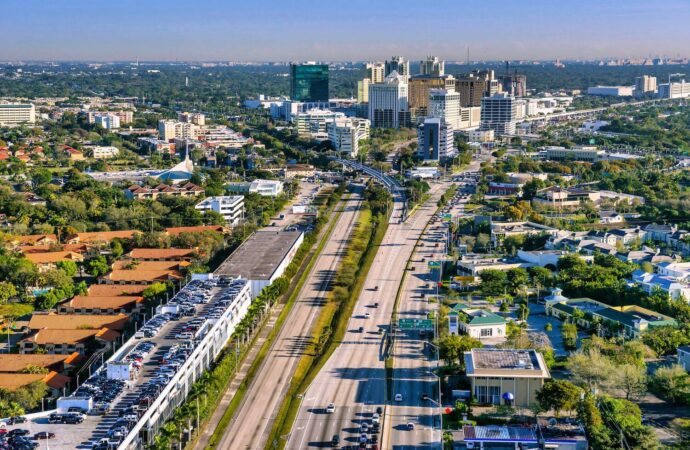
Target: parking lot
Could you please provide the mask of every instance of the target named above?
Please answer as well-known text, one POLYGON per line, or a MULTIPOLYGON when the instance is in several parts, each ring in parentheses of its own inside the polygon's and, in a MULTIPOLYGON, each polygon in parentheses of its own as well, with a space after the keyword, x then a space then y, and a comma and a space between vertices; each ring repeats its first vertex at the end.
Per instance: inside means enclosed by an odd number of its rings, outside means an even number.
POLYGON ((133 339, 127 341, 115 365, 110 363, 110 370, 123 370, 125 375, 130 374, 128 382, 106 376, 107 369, 103 368, 80 387, 69 400, 79 404, 79 397, 91 397, 93 401, 91 410, 81 424, 49 423, 48 414, 32 418, 24 424, 9 426, 7 430, 18 429, 27 429, 30 436, 43 431, 54 433, 55 437, 49 440, 50 447, 55 449, 96 448, 108 449, 116 447, 174 376, 178 368, 186 361, 197 343, 228 308, 237 308, 233 301, 237 285, 217 285, 215 281, 191 281, 169 304, 159 307, 158 313, 146 323, 133 339))

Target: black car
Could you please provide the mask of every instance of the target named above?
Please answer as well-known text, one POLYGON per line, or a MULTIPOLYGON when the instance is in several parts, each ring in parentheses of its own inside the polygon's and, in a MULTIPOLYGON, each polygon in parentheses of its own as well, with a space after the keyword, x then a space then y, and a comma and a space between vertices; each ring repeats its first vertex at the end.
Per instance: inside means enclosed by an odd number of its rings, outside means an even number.
POLYGON ((379 406, 379 407, 376 408, 376 413, 380 415, 383 414, 383 408, 379 406))
POLYGON ((37 440, 47 439, 51 439, 56 437, 55 433, 51 432, 43 431, 34 434, 33 438, 37 440))
POLYGON ((335 448, 339 447, 340 441, 340 436, 336 434, 337 435, 334 435, 331 442, 331 446, 334 448, 335 448))
POLYGON ((7 423, 9 424, 7 425, 13 425, 27 422, 27 421, 26 417, 22 416, 16 416, 8 419, 7 423))
POLYGON ((14 430, 10 430, 7 434, 7 437, 10 438, 18 436, 24 436, 28 435, 31 431, 24 429, 12 429, 14 430))

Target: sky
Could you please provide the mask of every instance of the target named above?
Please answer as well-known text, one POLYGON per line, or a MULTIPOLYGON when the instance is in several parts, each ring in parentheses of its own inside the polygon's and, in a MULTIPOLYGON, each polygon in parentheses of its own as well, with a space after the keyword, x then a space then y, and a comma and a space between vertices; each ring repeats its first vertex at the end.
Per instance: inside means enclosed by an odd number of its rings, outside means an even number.
POLYGON ((468 45, 471 60, 538 59, 589 59, 611 57, 662 56, 690 56, 690 0, 312 0, 0 0, 0 60, 58 60, 129 61, 138 57, 142 61, 202 61, 381 60, 399 54, 414 60, 427 55, 436 55, 448 61, 465 59, 468 45))

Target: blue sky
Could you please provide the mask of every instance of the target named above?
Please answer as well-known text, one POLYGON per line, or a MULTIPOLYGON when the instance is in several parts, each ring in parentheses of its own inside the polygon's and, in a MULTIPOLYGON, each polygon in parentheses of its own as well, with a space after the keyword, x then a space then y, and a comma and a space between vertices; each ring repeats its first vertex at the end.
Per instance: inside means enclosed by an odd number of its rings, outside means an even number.
POLYGON ((434 54, 448 60, 464 60, 468 44, 472 59, 510 59, 597 58, 611 56, 690 55, 690 0, 413 0, 109 0, 0 0, 0 60, 30 59, 73 60, 131 60, 138 56, 142 60, 230 60, 279 61, 303 59, 346 60, 383 59, 397 53, 416 60, 427 54, 434 54))

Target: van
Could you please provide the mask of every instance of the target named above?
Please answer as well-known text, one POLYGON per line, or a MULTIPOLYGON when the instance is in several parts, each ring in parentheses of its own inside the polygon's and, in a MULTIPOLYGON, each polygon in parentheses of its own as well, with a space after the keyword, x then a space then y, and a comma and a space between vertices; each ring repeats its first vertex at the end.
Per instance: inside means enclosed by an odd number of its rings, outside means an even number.
POLYGON ((337 434, 333 436, 331 443, 331 447, 334 448, 338 448, 340 443, 340 436, 337 434))

